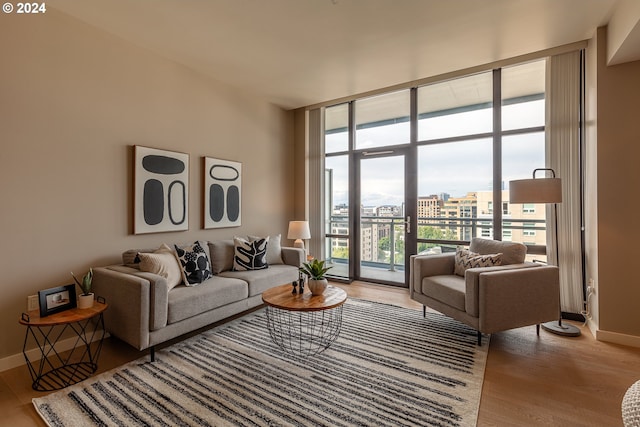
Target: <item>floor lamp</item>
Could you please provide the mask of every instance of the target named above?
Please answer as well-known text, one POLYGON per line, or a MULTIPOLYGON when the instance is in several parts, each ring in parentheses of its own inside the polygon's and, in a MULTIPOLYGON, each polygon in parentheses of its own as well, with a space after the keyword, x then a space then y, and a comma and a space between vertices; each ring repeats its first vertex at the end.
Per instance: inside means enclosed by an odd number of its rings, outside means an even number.
MULTIPOLYGON (((533 170, 533 179, 527 179, 510 181, 509 185, 510 191, 510 203, 538 203, 553 204, 555 236, 556 243, 558 242, 557 207, 557 203, 562 203, 561 179, 555 177, 555 173, 553 169, 547 168, 540 168, 533 170), (550 172, 551 178, 545 177, 536 179, 536 171, 550 172)), ((580 329, 573 325, 566 325, 562 323, 562 312, 560 307, 560 311, 558 320, 542 324, 542 328, 552 333, 565 336, 580 336, 580 329)), ((555 254, 556 256, 555 263, 558 267, 559 261, 558 250, 556 249, 555 254)))

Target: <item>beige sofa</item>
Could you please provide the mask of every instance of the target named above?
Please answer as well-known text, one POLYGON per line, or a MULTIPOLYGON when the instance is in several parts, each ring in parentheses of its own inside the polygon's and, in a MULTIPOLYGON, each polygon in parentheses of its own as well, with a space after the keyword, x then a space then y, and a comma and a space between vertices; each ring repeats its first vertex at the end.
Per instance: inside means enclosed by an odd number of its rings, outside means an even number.
POLYGON ((478 344, 480 346, 482 333, 491 333, 536 324, 539 332, 539 324, 559 319, 559 276, 557 267, 525 262, 526 246, 518 243, 475 238, 470 242, 469 251, 480 255, 499 254, 499 266, 473 267, 467 268, 461 275, 456 273, 456 253, 448 253, 433 255, 415 255, 411 257, 410 268, 410 297, 424 305, 425 311, 427 306, 470 326, 478 332, 478 344))
POLYGON ((137 253, 154 253, 154 249, 130 250, 123 253, 123 263, 94 269, 93 286, 95 295, 105 298, 109 306, 105 313, 105 326, 109 333, 140 350, 150 348, 151 359, 154 360, 154 346, 171 339, 256 307, 262 304, 261 295, 264 290, 297 280, 299 276, 298 269, 304 260, 304 251, 298 248, 278 247, 278 253, 267 253, 270 260, 268 268, 248 271, 233 271, 234 245, 233 239, 202 243, 210 260, 213 276, 196 286, 179 285, 169 289, 166 278, 161 275, 140 271, 137 253))

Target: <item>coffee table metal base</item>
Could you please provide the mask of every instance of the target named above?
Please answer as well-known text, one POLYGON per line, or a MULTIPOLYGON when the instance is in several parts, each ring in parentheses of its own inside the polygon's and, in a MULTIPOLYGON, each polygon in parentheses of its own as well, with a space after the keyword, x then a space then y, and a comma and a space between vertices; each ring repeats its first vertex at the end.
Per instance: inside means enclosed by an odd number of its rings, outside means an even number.
POLYGON ((291 311, 270 306, 266 306, 267 325, 272 339, 284 352, 298 356, 312 356, 320 353, 329 347, 337 338, 340 332, 342 324, 342 313, 343 305, 319 311, 291 311))

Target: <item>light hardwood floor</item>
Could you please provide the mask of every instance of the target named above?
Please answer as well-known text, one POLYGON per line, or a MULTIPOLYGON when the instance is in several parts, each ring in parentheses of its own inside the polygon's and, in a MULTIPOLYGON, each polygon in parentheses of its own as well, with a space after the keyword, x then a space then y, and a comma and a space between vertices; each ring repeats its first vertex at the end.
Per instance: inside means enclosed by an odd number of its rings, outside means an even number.
MULTIPOLYGON (((564 338, 541 331, 538 338, 534 326, 493 334, 491 338, 477 426, 588 426, 609 427, 622 426, 620 407, 622 398, 628 387, 640 378, 640 349, 621 346, 596 341, 587 328, 575 323, 583 330, 582 336, 575 338, 564 338)), ((31 405, 31 398, 44 395, 31 389, 29 375, 25 366, 0 373, 0 425, 14 427, 45 426, 31 405)), ((421 315, 421 306, 410 299, 406 289, 355 282, 349 285, 338 285, 347 291, 349 296, 394 304, 417 310, 416 315, 421 315)), ((106 339, 100 359, 100 373, 142 356, 140 352, 115 339, 106 339)))

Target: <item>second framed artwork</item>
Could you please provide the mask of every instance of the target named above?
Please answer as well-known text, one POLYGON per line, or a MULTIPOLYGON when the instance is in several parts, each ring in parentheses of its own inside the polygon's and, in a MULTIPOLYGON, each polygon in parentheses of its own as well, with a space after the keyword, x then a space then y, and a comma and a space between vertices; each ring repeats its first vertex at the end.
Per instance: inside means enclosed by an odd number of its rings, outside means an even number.
POLYGON ((204 157, 204 223, 203 225, 205 229, 229 227, 236 227, 241 225, 242 166, 240 162, 204 157))

